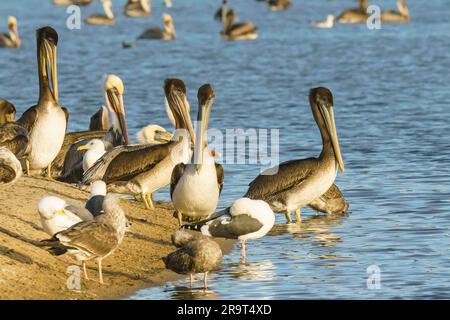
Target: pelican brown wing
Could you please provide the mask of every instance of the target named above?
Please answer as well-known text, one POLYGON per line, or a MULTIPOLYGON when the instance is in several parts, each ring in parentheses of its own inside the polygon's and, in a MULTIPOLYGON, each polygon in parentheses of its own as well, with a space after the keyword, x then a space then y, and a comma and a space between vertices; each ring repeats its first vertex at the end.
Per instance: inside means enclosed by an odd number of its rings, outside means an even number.
POLYGON ((317 159, 313 158, 307 158, 307 159, 287 161, 279 165, 278 170, 275 174, 269 174, 269 171, 264 172, 258 176, 249 184, 249 188, 245 196, 251 199, 258 199, 265 200, 289 190, 294 187, 298 186, 307 179, 310 174, 317 166, 317 159))
POLYGON ((219 196, 221 193, 223 188, 224 180, 224 170, 222 165, 218 163, 215 163, 217 177, 217 181, 219 186, 219 196))
POLYGON ((0 126, 0 145, 8 149, 19 159, 27 155, 29 151, 29 138, 27 130, 24 127, 16 123, 10 122, 4 124, 0 126))
POLYGON ((171 199, 176 186, 179 180, 183 175, 185 170, 185 164, 183 163, 178 163, 174 168, 172 172, 171 178, 170 189, 170 193, 171 199))
POLYGON ((227 31, 228 35, 232 37, 237 37, 246 34, 254 32, 258 29, 257 28, 252 22, 245 22, 241 23, 237 23, 232 25, 227 31))

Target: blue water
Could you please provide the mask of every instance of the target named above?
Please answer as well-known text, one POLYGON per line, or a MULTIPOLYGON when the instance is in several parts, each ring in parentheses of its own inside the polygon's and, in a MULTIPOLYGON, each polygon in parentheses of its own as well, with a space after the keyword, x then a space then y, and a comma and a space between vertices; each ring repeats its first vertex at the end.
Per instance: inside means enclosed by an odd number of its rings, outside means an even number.
MULTIPOLYGON (((171 128, 164 110, 163 80, 168 77, 179 77, 187 83, 193 116, 196 109, 196 89, 209 81, 217 93, 209 127, 218 128, 280 128, 280 161, 317 156, 321 148, 320 136, 312 117, 307 98, 309 88, 326 85, 333 91, 337 129, 346 169, 336 180, 350 204, 350 214, 346 216, 317 216, 309 209, 303 209, 304 222, 300 227, 284 225, 284 215, 277 216, 277 225, 269 235, 257 241, 248 242, 247 263, 239 263, 239 246, 224 258, 221 270, 210 275, 210 290, 204 294, 200 289, 188 290, 184 279, 138 292, 132 299, 203 298, 257 299, 366 298, 450 298, 450 169, 450 93, 450 29, 449 2, 444 0, 408 1, 413 22, 406 25, 383 25, 381 30, 368 30, 365 25, 338 25, 332 30, 312 29, 308 21, 322 19, 327 15, 355 5, 355 1, 295 1, 291 11, 274 13, 255 1, 231 1, 241 20, 251 19, 259 28, 259 38, 252 42, 223 42, 219 36, 221 26, 211 18, 221 1, 175 0, 173 9, 164 8, 161 1, 154 0, 154 15, 148 19, 128 19, 120 14, 125 0, 113 2, 118 21, 115 27, 82 26, 80 30, 68 30, 65 26, 67 15, 64 8, 51 6, 50 1, 34 0, 21 1, 1 0, 0 8, 0 29, 6 30, 6 15, 17 15, 23 46, 21 50, 0 50, 0 97, 8 99, 16 105, 19 114, 37 101, 37 85, 34 29, 47 24, 54 26, 60 34, 58 50, 60 102, 71 111, 69 131, 86 129, 91 115, 102 102, 102 76, 113 72, 124 80, 128 126, 132 134, 151 122, 171 128), (166 11, 172 14, 178 38, 172 42, 138 42, 134 49, 121 49, 121 41, 131 41, 147 27, 161 25, 160 15, 166 11), (381 273, 380 289, 369 289, 366 283, 368 266, 378 265, 381 273)), ((248 183, 259 173, 260 165, 225 163, 225 184, 220 203, 224 207, 245 193, 248 183)), ((387 9, 395 9, 395 1, 372 1, 387 9)), ((82 9, 83 17, 102 8, 97 4, 82 9)), ((156 198, 169 199, 166 189, 157 193, 156 198)))

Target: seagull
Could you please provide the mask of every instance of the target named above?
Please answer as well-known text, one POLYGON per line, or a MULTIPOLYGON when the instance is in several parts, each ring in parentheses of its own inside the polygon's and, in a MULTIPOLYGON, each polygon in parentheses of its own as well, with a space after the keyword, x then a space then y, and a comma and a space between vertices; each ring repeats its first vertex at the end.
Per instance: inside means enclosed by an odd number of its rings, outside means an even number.
POLYGON ((103 204, 107 191, 106 183, 104 181, 98 180, 99 181, 95 181, 91 184, 91 188, 90 195, 87 202, 86 203, 85 208, 95 217, 103 213, 103 204))
POLYGON ((124 212, 119 205, 118 200, 114 195, 107 195, 103 203, 103 209, 104 213, 96 217, 91 221, 84 221, 76 224, 66 230, 56 233, 51 239, 41 241, 41 245, 48 247, 48 251, 54 255, 60 255, 68 253, 82 263, 85 278, 89 279, 86 268, 86 261, 96 259, 98 264, 99 282, 103 285, 102 264, 102 260, 111 254, 122 243, 127 226, 127 220, 124 212))
POLYGON ((52 236, 59 232, 67 229, 80 222, 93 220, 93 215, 85 208, 67 204, 66 201, 55 196, 47 196, 39 200, 38 205, 38 209, 41 219, 41 223, 45 232, 52 236))
POLYGON ((105 146, 104 142, 102 140, 98 139, 91 139, 87 144, 77 147, 77 151, 87 150, 83 157, 82 164, 83 172, 85 172, 94 165, 95 162, 99 159, 106 153, 105 146))
POLYGON ((246 254, 246 241, 258 239, 266 235, 273 227, 275 220, 275 216, 269 205, 264 200, 254 200, 247 198, 240 198, 233 203, 232 206, 216 214, 211 218, 197 223, 184 225, 183 228, 200 231, 203 235, 207 236, 241 240, 242 257, 245 258, 246 254))
POLYGON ((204 289, 207 290, 207 278, 208 272, 218 269, 223 255, 220 246, 213 240, 209 237, 199 234, 194 235, 194 234, 186 230, 181 229, 172 234, 172 243, 179 248, 177 251, 171 253, 165 258, 163 258, 166 268, 180 274, 190 274, 190 285, 192 288, 193 273, 204 273, 204 289))
POLYGON ((330 29, 333 28, 334 24, 334 18, 336 18, 332 15, 327 15, 327 17, 325 21, 315 21, 311 23, 311 26, 318 28, 326 29, 330 29))

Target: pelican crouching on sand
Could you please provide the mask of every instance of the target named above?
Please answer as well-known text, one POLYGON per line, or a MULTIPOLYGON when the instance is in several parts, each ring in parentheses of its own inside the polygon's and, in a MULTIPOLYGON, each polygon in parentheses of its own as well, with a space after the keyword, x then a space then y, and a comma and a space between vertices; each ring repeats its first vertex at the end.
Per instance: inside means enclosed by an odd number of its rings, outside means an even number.
POLYGON ((167 79, 164 86, 165 96, 175 120, 176 129, 172 141, 163 144, 149 145, 119 146, 107 153, 94 164, 84 175, 82 184, 88 184, 99 179, 105 181, 108 186, 108 191, 122 194, 141 195, 147 209, 153 208, 153 203, 151 197, 152 193, 170 184, 173 169, 179 163, 187 163, 191 157, 191 145, 194 135, 191 119, 189 113, 189 104, 186 97, 186 88, 183 82, 177 79, 167 79))
POLYGON ((27 174, 30 175, 30 170, 41 170, 47 168, 47 175, 51 178, 51 164, 58 154, 63 143, 68 119, 68 113, 66 109, 59 106, 57 72, 57 59, 56 52, 58 40, 58 35, 54 29, 50 27, 45 27, 37 30, 37 52, 39 84, 39 99, 37 105, 26 110, 17 122, 28 130, 30 140, 31 148, 30 154, 26 157, 26 166, 27 174))
POLYGON ((321 154, 318 158, 310 158, 298 160, 293 160, 282 163, 276 168, 269 169, 261 174, 249 184, 249 188, 245 196, 254 199, 258 199, 265 200, 275 212, 285 212, 288 224, 291 222, 291 212, 295 210, 297 223, 301 222, 301 216, 300 209, 308 205, 327 191, 332 185, 337 175, 338 167, 344 173, 344 165, 341 154, 334 118, 333 96, 330 90, 323 87, 310 89, 309 101, 313 115, 321 134, 323 146, 321 154))
POLYGON ((22 167, 19 161, 16 157, 8 148, 0 146, 0 186, 5 185, 9 185, 15 183, 22 175, 22 167))
POLYGON ((172 236, 172 243, 179 249, 176 251, 163 258, 166 268, 180 274, 190 274, 190 285, 192 288, 193 273, 204 273, 204 284, 203 288, 207 290, 207 278, 208 272, 218 269, 221 263, 223 254, 219 245, 209 237, 198 234, 198 235, 182 229, 175 232, 172 236))
POLYGON ((342 23, 348 24, 351 23, 366 23, 369 16, 367 12, 367 11, 369 0, 359 0, 359 7, 345 10, 336 18, 337 22, 342 23))
POLYGON ((125 5, 124 12, 125 15, 131 17, 147 17, 151 15, 151 4, 150 0, 128 0, 127 4, 125 5))
POLYGON ((9 18, 8 16, 8 26, 9 32, 7 33, 0 33, 0 47, 13 48, 19 48, 21 45, 21 39, 20 39, 18 30, 17 25, 17 19, 14 17, 10 16, 9 18))
POLYGON ((234 10, 229 10, 223 23, 223 29, 221 33, 222 38, 226 40, 255 40, 258 36, 257 32, 257 27, 251 22, 235 23, 236 13, 234 10))
POLYGON ((218 200, 223 186, 224 176, 223 168, 220 164, 216 164, 211 151, 207 143, 207 139, 206 134, 208 126, 211 109, 215 97, 215 93, 210 85, 206 84, 199 88, 198 93, 198 98, 199 108, 197 122, 197 130, 195 138, 194 151, 190 164, 180 163, 174 168, 171 179, 170 193, 174 208, 177 213, 179 224, 182 225, 182 221, 184 217, 193 220, 199 220, 207 218, 213 213, 217 206, 218 200))
MULTIPOLYGON (((112 125, 108 131, 98 131, 79 133, 70 133, 66 135, 63 147, 57 157, 59 166, 63 158, 63 167, 62 174, 59 180, 66 182, 70 182, 74 183, 79 182, 82 178, 83 172, 82 168, 83 164, 83 158, 87 148, 78 148, 89 144, 90 139, 100 139, 103 144, 103 150, 108 151, 115 147, 123 144, 127 145, 130 144, 126 120, 124 101, 123 97, 124 87, 122 80, 117 75, 109 75, 105 77, 104 86, 104 95, 106 104, 110 113, 112 125)), ((100 145, 96 143, 96 154, 100 149, 100 145)), ((90 161, 92 165, 94 153, 91 153, 90 161)))
POLYGON ((80 222, 65 230, 57 233, 50 239, 41 241, 42 246, 49 247, 48 251, 53 255, 60 255, 68 253, 78 260, 82 262, 85 278, 89 279, 86 268, 86 262, 94 259, 98 262, 99 282, 103 285, 102 264, 102 260, 111 254, 122 242, 126 230, 127 222, 124 212, 119 205, 118 199, 111 195, 107 195, 103 203, 104 214, 99 215, 93 220, 80 222))
POLYGON ((330 214, 345 214, 348 212, 349 204, 342 193, 337 186, 338 185, 333 184, 328 191, 312 202, 308 206, 318 212, 322 212, 330 214))
POLYGON ((163 14, 162 17, 164 25, 164 29, 158 28, 150 28, 145 31, 140 35, 138 39, 167 40, 173 40, 176 38, 176 34, 174 26, 172 17, 168 14, 163 14))
POLYGON ((8 122, 14 122, 15 120, 16 113, 16 109, 14 105, 8 101, 6 100, 0 99, 0 125, 1 125, 8 122))
POLYGON ((183 228, 194 230, 201 231, 203 235, 231 239, 238 239, 241 241, 242 256, 244 259, 246 255, 246 241, 260 238, 266 235, 273 227, 275 220, 275 216, 269 205, 265 202, 261 200, 252 200, 248 198, 242 198, 235 201, 232 206, 215 215, 210 219, 193 224, 184 225, 183 228))
POLYGON ((86 18, 85 21, 87 24, 100 25, 112 25, 115 23, 115 19, 114 14, 112 8, 112 4, 111 0, 100 0, 102 4, 104 12, 104 14, 93 14, 86 18))
POLYGON ((384 23, 407 23, 410 21, 409 10, 407 5, 406 0, 397 0, 397 4, 398 12, 394 11, 382 11, 381 14, 381 22, 384 23))

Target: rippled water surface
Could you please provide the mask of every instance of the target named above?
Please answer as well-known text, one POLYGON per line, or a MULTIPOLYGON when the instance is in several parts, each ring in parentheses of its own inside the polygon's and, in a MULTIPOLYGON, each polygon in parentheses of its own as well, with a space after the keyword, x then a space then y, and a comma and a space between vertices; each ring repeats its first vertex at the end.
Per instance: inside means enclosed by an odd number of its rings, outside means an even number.
MULTIPOLYGON (((65 28, 65 8, 51 6, 50 1, 36 0, 19 1, 1 0, 0 5, 1 30, 6 30, 6 15, 18 16, 23 45, 21 50, 0 50, 0 97, 11 100, 18 108, 18 115, 35 102, 38 91, 36 69, 34 29, 45 24, 52 24, 61 35, 58 50, 60 102, 70 110, 70 130, 86 130, 90 116, 102 102, 102 76, 107 73, 117 73, 124 80, 128 125, 132 134, 151 122, 171 128, 164 110, 162 83, 166 77, 178 77, 186 81, 194 115, 197 106, 196 89, 209 81, 217 92, 210 126, 217 128, 280 128, 280 161, 319 155, 321 141, 308 104, 307 95, 310 87, 328 86, 334 93, 335 115, 346 172, 338 175, 337 182, 350 203, 350 214, 346 216, 317 216, 309 209, 303 209, 304 222, 300 227, 284 224, 284 216, 277 216, 277 224, 270 235, 248 244, 248 258, 245 264, 239 263, 240 253, 238 246, 224 258, 222 269, 211 275, 210 290, 205 294, 200 290, 188 290, 184 279, 141 291, 130 298, 137 299, 197 298, 263 299, 338 298, 450 298, 450 173, 450 91, 450 29, 449 2, 444 0, 408 1, 413 22, 407 25, 383 25, 381 30, 370 31, 363 25, 337 25, 332 31, 309 28, 309 20, 323 19, 327 15, 355 5, 355 1, 295 1, 292 11, 274 13, 255 1, 230 1, 242 20, 251 19, 259 28, 259 40, 251 42, 222 42, 219 36, 221 26, 211 18, 221 1, 191 0, 175 0, 173 9, 162 8, 162 1, 154 1, 154 15, 148 19, 127 19, 120 14, 124 1, 114 1, 117 23, 115 27, 82 26, 81 30, 71 31, 65 28), (121 41, 131 41, 148 26, 161 24, 160 15, 167 10, 173 15, 178 38, 173 42, 138 42, 134 49, 122 49, 121 41), (367 267, 377 265, 381 271, 381 290, 369 290, 366 285, 367 267)), ((246 192, 247 184, 259 173, 260 166, 224 164, 226 175, 220 206, 226 206, 246 192)), ((83 16, 102 9, 96 4, 82 9, 83 16)), ((395 1, 375 1, 385 8, 395 8, 395 1)), ((155 197, 168 199, 168 190, 161 190, 155 197)))

